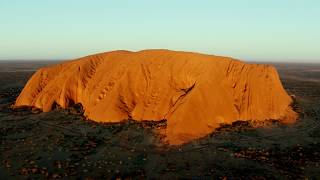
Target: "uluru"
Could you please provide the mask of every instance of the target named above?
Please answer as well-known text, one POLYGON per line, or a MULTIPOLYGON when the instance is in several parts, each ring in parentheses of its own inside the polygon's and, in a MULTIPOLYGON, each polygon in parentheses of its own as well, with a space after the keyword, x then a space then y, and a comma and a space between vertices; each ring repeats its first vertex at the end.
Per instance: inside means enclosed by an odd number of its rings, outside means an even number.
POLYGON ((164 50, 146 50, 135 52, 121 50, 97 54, 41 68, 35 73, 27 83, 15 103, 14 107, 28 106, 40 109, 45 112, 50 111, 56 105, 66 108, 74 104, 82 104, 84 111, 84 116, 91 120, 99 122, 119 122, 129 119, 140 121, 150 120, 155 121, 167 120, 167 126, 164 132, 169 144, 182 144, 209 134, 222 124, 228 124, 240 120, 247 121, 251 120, 261 122, 273 119, 286 123, 295 121, 297 116, 291 107, 293 101, 284 89, 282 85, 276 69, 272 65, 250 64, 232 58, 188 52, 164 50))

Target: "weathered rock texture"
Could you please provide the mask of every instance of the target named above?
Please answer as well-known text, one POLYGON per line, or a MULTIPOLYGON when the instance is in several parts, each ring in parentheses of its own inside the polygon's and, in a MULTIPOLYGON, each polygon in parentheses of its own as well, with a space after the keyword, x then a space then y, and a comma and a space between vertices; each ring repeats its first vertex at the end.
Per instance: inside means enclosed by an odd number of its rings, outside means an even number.
POLYGON ((296 118, 296 114, 291 109, 292 100, 284 90, 274 67, 267 65, 248 64, 230 58, 193 53, 162 50, 147 50, 138 52, 116 51, 98 54, 39 69, 28 82, 16 102, 15 107, 28 106, 39 108, 46 112, 51 110, 55 103, 65 108, 75 103, 81 103, 85 111, 85 116, 92 120, 100 122, 118 122, 125 119, 144 120, 167 120, 166 136, 170 144, 179 144, 207 135, 222 123, 229 123, 239 120, 251 120, 262 121, 272 119, 277 119, 286 122, 293 122, 296 118))

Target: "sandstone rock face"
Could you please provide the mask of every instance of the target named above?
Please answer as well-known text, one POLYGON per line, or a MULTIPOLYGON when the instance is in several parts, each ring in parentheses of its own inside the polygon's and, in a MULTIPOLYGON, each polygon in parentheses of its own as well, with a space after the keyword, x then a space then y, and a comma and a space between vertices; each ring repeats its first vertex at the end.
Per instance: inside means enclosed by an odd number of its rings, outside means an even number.
POLYGON ((39 69, 28 82, 16 102, 15 107, 28 106, 39 108, 46 112, 51 110, 55 103, 65 108, 74 103, 81 103, 84 108, 86 117, 97 122, 117 122, 128 119, 132 119, 140 121, 147 120, 167 120, 167 128, 165 133, 170 144, 180 144, 209 134, 222 123, 231 123, 237 120, 251 120, 262 121, 272 119, 277 119, 286 122, 294 122, 297 116, 290 106, 292 100, 285 91, 274 67, 267 65, 248 64, 230 58, 200 54, 195 53, 164 50, 145 50, 140 52, 118 51, 108 52, 85 57, 56 65, 39 69))

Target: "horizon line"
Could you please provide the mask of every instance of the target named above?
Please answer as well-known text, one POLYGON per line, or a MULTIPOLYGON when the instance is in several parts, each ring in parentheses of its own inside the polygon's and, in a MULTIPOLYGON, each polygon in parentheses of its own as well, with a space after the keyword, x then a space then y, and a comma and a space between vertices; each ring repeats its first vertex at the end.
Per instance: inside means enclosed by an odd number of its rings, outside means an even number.
MULTIPOLYGON (((266 63, 286 63, 305 64, 307 63, 312 64, 320 64, 320 60, 304 60, 302 63, 301 60, 296 60, 298 59, 293 60, 275 59, 262 59, 244 58, 235 58, 241 61, 247 62, 266 63)), ((78 57, 74 58, 56 58, 58 59, 51 58, 53 59, 45 58, 39 58, 32 59, 30 58, 24 59, 18 58, 20 59, 0 59, 0 62, 19 61, 30 62, 35 61, 39 62, 40 61, 62 61, 75 60, 80 58, 78 57)), ((230 58, 234 58, 234 57, 232 57, 230 58)))

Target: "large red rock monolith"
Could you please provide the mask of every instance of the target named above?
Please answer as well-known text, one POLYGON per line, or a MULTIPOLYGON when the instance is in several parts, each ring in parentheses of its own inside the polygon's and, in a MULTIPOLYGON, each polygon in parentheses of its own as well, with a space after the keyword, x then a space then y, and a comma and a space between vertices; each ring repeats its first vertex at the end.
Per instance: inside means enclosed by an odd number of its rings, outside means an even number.
POLYGON ((28 106, 39 108, 46 112, 51 110, 55 103, 65 108, 74 103, 81 103, 84 109, 86 117, 97 122, 117 122, 128 119, 141 120, 152 120, 156 121, 166 119, 167 123, 166 135, 170 144, 180 144, 209 134, 222 123, 231 123, 237 120, 248 120, 263 121, 271 119, 276 119, 287 122, 296 120, 296 114, 290 107, 292 100, 283 88, 275 68, 268 65, 247 64, 243 62, 229 58, 195 53, 164 50, 146 50, 138 52, 116 51, 98 54, 39 69, 28 82, 16 101, 15 107, 28 106))

